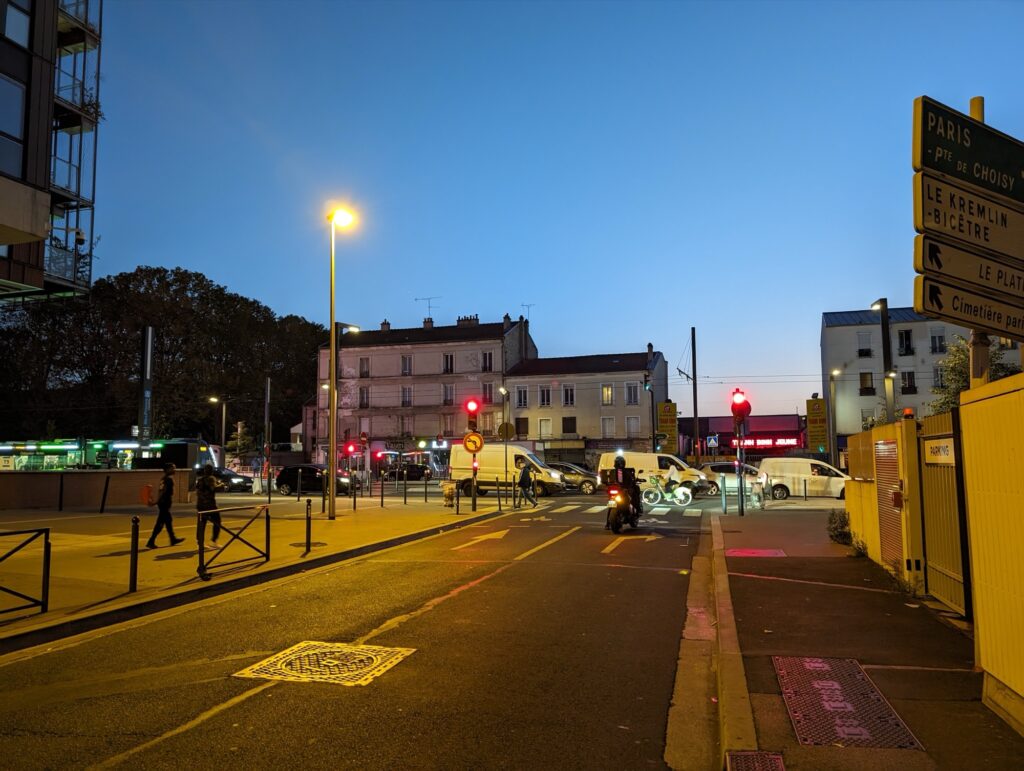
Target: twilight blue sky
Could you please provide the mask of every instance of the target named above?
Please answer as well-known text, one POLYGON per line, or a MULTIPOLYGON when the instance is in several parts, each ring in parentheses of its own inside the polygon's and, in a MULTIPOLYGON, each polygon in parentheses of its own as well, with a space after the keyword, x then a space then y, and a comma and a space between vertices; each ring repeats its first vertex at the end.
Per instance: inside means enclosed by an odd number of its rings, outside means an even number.
POLYGON ((1024 138, 1020 51, 1024 2, 357 2, 294 0, 105 0, 101 96, 106 120, 99 138, 96 277, 147 265, 184 266, 274 309, 328 323, 328 201, 348 200, 362 213, 359 232, 339 238, 338 320, 363 325, 420 326, 431 295, 435 324, 474 312, 485 322, 527 313, 542 357, 640 350, 650 341, 669 359, 671 392, 684 415, 692 415, 690 388, 674 369, 690 370, 689 332, 696 325, 701 414, 727 414, 727 392, 743 386, 757 413, 795 412, 820 385, 819 335, 822 312, 863 308, 881 295, 894 307, 912 304, 911 116, 913 98, 924 93, 965 113, 972 95, 985 95, 988 124, 1024 138))

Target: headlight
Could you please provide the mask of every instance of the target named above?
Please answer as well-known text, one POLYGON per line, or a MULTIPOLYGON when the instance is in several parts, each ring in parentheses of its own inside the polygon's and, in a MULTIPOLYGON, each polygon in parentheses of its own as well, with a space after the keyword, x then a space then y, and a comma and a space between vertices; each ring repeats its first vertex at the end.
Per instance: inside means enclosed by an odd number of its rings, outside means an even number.
POLYGON ((232 479, 231 477, 231 482, 237 484, 243 483, 245 481, 243 478, 239 477, 233 477, 232 479))
POLYGON ((703 473, 699 473, 699 478, 702 480, 707 480, 707 475, 703 473))
POLYGON ((555 471, 552 471, 551 474, 554 480, 556 481, 560 480, 561 476, 559 472, 555 471))

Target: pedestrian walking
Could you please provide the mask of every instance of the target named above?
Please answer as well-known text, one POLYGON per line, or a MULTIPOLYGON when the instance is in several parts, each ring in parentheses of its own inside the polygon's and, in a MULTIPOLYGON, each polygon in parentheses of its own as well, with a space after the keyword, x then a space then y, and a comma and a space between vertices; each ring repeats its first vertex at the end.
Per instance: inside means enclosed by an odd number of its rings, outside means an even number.
POLYGON ((533 485, 531 466, 521 457, 515 462, 520 469, 518 484, 523 498, 530 501, 533 507, 537 506, 537 500, 533 485))
POLYGON ((157 548, 156 538, 162 529, 166 528, 170 541, 170 545, 174 546, 184 541, 184 538, 176 537, 174 533, 171 509, 173 501, 175 464, 168 462, 163 465, 164 474, 159 485, 157 497, 157 520, 151 535, 146 545, 147 549, 157 548))
POLYGON ((206 521, 213 522, 212 538, 206 546, 216 549, 221 548, 217 540, 222 528, 221 517, 216 500, 216 491, 224 487, 223 483, 213 474, 214 470, 212 464, 205 464, 196 483, 198 521, 197 526, 197 541, 202 543, 206 521))

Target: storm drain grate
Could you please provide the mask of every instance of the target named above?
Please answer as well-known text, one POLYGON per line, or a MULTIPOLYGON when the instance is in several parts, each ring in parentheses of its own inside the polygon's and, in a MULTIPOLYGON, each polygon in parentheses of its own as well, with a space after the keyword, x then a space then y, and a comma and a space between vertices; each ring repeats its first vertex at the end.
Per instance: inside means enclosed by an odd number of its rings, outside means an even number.
POLYGON ((801 744, 825 746, 829 745, 924 750, 922 746, 854 659, 787 657, 774 656, 773 661, 784 699, 797 737, 801 744))
POLYGON ((724 556, 731 557, 787 557, 785 551, 780 549, 764 549, 742 548, 727 549, 724 556))
POLYGON ((758 751, 733 751, 726 754, 726 771, 785 771, 782 754, 758 751))
POLYGON ((327 682, 350 686, 366 685, 416 650, 405 648, 393 648, 337 643, 305 641, 234 674, 238 677, 277 680, 296 682, 327 682))

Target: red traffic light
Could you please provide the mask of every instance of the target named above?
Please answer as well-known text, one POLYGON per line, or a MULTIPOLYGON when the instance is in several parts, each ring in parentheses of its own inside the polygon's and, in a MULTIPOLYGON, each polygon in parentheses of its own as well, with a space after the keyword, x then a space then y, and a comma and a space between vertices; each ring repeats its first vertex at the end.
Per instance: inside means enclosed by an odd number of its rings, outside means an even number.
POLYGON ((383 451, 377 451, 376 455, 375 456, 378 460, 383 459, 384 455, 383 451))
POLYGON ((467 400, 465 404, 465 409, 469 414, 474 415, 479 411, 480 407, 480 403, 476 399, 472 398, 467 400))
POLYGON ((357 450, 356 445, 352 443, 350 443, 346 445, 346 452, 349 454, 354 454, 357 450))
POLYGON ((738 420, 744 420, 751 414, 751 405, 744 392, 741 389, 737 388, 733 391, 731 408, 734 418, 738 420))

